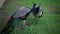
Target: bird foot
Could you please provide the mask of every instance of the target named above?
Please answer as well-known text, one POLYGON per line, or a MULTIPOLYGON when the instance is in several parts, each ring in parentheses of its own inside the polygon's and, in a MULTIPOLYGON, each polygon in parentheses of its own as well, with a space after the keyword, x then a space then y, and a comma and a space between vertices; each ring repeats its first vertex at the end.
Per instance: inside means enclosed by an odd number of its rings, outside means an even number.
POLYGON ((21 29, 24 30, 25 30, 25 26, 22 26, 21 29))

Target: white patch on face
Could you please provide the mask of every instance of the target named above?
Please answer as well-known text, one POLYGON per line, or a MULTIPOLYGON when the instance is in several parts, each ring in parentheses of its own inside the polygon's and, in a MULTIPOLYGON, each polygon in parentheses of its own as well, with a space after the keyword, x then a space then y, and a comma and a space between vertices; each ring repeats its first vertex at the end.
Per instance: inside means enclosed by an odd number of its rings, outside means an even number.
POLYGON ((35 7, 39 7, 37 6, 39 5, 35 6, 35 7))
POLYGON ((42 15, 42 12, 39 12, 36 16, 38 17, 42 15))
POLYGON ((41 12, 36 15, 40 16, 42 15, 42 12, 41 12))
POLYGON ((41 5, 40 8, 41 9, 42 9, 41 5))

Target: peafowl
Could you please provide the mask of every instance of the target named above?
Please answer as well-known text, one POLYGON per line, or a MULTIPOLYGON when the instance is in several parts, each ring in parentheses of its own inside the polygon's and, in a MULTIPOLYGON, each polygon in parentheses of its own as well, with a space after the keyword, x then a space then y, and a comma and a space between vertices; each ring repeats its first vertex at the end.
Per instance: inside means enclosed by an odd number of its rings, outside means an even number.
POLYGON ((41 6, 41 4, 36 4, 35 2, 36 5, 34 11, 32 12, 34 17, 35 17, 36 23, 36 24, 39 23, 40 19, 38 18, 42 17, 43 13, 41 6))
POLYGON ((36 18, 40 18, 42 16, 43 12, 41 6, 40 5, 42 4, 37 5, 37 3, 33 12, 33 14, 36 18))
POLYGON ((20 20, 24 20, 24 24, 22 25, 25 25, 25 21, 32 11, 34 11, 35 7, 35 3, 34 3, 32 8, 30 9, 25 7, 21 7, 20 9, 16 11, 8 21, 6 25, 3 29, 0 34, 10 34, 18 23, 19 23, 20 20))

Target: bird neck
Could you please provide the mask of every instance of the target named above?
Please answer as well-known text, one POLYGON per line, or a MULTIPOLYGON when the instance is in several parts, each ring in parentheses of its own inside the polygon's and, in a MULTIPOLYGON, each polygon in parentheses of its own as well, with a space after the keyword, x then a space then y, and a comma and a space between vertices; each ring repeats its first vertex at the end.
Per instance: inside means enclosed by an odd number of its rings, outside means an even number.
POLYGON ((30 11, 30 12, 34 11, 35 7, 35 5, 33 5, 33 6, 30 11))
POLYGON ((24 16, 29 16, 32 11, 34 11, 35 7, 35 6, 34 4, 32 9, 30 9, 30 11, 24 16))

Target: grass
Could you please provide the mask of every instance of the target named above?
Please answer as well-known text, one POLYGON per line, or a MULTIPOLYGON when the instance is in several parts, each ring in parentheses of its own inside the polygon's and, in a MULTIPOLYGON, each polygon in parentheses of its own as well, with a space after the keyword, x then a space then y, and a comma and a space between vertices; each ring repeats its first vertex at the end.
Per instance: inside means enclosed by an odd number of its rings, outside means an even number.
MULTIPOLYGON (((6 2, 4 6, 5 10, 2 11, 7 14, 8 14, 8 17, 9 17, 18 9, 23 6, 30 7, 31 7, 33 3, 31 2, 41 3, 42 8, 43 12, 43 16, 39 19, 38 24, 37 22, 33 15, 31 14, 26 21, 26 25, 27 23, 32 25, 28 26, 27 26, 25 30, 21 30, 21 25, 20 27, 21 23, 19 25, 18 23, 17 31, 14 31, 10 34, 15 34, 15 32, 18 34, 60 34, 59 30, 60 32, 60 14, 56 14, 55 12, 59 12, 56 10, 60 9, 59 6, 60 8, 59 2, 60 4, 59 0, 55 1, 57 0, 6 0, 6 2), (37 23, 37 24, 36 25, 36 23, 37 23)), ((7 19, 8 19, 9 18, 7 18, 7 19)))

